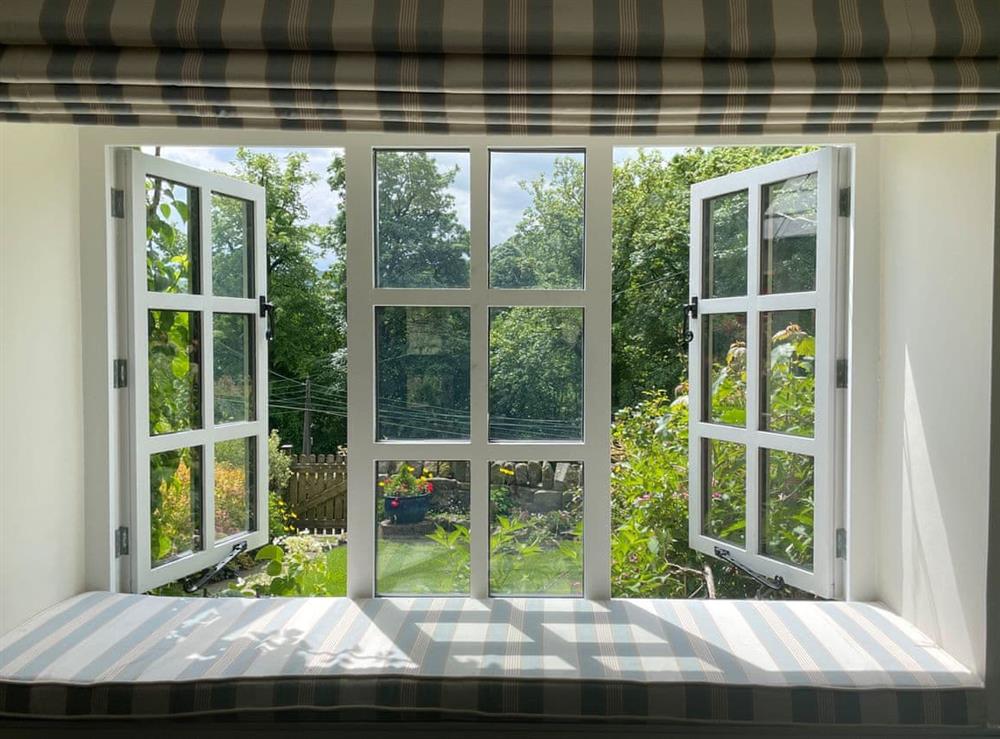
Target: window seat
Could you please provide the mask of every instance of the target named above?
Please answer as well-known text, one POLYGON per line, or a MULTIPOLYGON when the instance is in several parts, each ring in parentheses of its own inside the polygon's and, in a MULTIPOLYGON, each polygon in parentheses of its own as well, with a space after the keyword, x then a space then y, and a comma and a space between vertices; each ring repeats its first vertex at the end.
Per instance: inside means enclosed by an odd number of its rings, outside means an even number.
POLYGON ((982 681, 909 624, 880 607, 861 603, 724 601, 517 599, 399 598, 355 602, 345 599, 190 599, 91 592, 63 601, 0 638, 0 715, 9 718, 149 718, 228 715, 269 720, 527 719, 664 723, 717 721, 794 725, 836 724, 939 726, 981 725, 986 721, 982 681))

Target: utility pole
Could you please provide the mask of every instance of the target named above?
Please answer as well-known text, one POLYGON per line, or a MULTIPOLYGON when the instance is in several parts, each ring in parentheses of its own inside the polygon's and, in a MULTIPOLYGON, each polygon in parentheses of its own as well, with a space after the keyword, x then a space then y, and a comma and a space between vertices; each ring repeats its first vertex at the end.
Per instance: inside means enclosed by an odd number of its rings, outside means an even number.
POLYGON ((309 375, 305 379, 305 396, 303 422, 303 438, 302 451, 303 455, 307 455, 311 454, 311 381, 309 375))

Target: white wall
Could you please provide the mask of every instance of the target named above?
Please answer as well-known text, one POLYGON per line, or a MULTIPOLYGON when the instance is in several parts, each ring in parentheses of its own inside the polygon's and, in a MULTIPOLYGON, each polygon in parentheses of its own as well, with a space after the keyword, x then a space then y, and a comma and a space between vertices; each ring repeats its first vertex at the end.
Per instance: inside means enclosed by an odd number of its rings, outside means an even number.
POLYGON ((0 123, 0 634, 8 630, 40 610, 82 590, 84 573, 83 464, 79 235, 78 133, 73 127, 0 123))
POLYGON ((995 135, 888 136, 882 139, 880 209, 882 216, 881 390, 879 431, 881 543, 878 566, 881 596, 888 605, 934 638, 941 646, 982 675, 985 667, 986 537, 987 533, 992 287, 996 153, 995 135))

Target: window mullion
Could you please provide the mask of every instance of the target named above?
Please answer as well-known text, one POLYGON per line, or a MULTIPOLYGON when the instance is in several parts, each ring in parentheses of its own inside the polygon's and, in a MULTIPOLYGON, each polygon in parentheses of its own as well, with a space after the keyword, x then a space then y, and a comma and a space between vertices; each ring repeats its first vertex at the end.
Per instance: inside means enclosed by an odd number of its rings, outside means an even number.
POLYGON ((361 143, 350 143, 345 149, 346 191, 344 205, 347 215, 347 284, 348 404, 347 507, 348 531, 352 532, 348 555, 347 589, 349 597, 357 600, 374 596, 374 555, 375 519, 372 492, 375 488, 374 399, 374 310, 369 298, 374 281, 373 220, 373 163, 371 147, 361 143))
POLYGON ((200 303, 201 329, 201 370, 199 379, 201 386, 203 442, 201 459, 202 495, 202 521, 203 551, 211 551, 215 545, 214 505, 215 451, 214 438, 214 319, 212 294, 213 290, 213 274, 211 232, 211 190, 208 182, 198 182, 199 245, 200 249, 198 260, 200 269, 198 294, 200 303))
POLYGON ((587 297, 584 319, 584 493, 584 532, 583 537, 584 597, 597 600, 610 598, 610 549, 611 527, 610 481, 611 358, 610 351, 611 321, 611 261, 613 148, 610 142, 602 141, 587 146, 585 176, 585 249, 584 272, 587 297))
POLYGON ((470 454, 470 557, 471 569, 470 586, 472 598, 486 598, 489 594, 489 471, 486 451, 488 440, 488 312, 489 153, 485 143, 470 148, 470 322, 470 454))
POLYGON ((761 186, 754 185, 749 188, 748 208, 747 282, 748 308, 746 318, 746 428, 750 431, 746 435, 746 532, 745 545, 747 553, 758 554, 761 550, 759 534, 760 525, 760 448, 756 432, 760 426, 760 371, 762 353, 768 349, 763 346, 760 334, 761 230, 761 186))

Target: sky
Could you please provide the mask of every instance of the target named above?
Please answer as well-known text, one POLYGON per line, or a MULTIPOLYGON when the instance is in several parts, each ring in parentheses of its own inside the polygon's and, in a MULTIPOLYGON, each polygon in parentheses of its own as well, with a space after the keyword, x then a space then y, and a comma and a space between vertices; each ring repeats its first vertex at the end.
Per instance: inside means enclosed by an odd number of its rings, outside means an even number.
MULTIPOLYGON (((530 181, 540 176, 551 177, 555 158, 561 154, 553 152, 494 152, 491 157, 490 186, 490 229, 489 242, 491 246, 501 243, 511 236, 523 212, 530 204, 530 195, 519 186, 522 181, 530 181)), ((340 200, 326 185, 326 170, 332 158, 343 153, 341 149, 298 147, 293 148, 251 147, 253 151, 269 153, 282 157, 293 151, 304 151, 308 154, 307 169, 316 173, 320 178, 302 193, 309 223, 326 224, 335 217, 341 206, 340 200)), ((223 173, 233 173, 236 147, 162 147, 161 156, 179 163, 223 173)), ((458 219, 467 229, 470 224, 470 167, 468 152, 428 152, 441 169, 460 166, 450 191, 455 199, 458 219)), ((638 154, 639 147, 615 147, 614 160, 617 164, 638 154)), ((649 147, 658 149, 669 158, 682 151, 684 147, 649 147)), ((143 147, 144 152, 153 154, 153 147, 143 147)))

